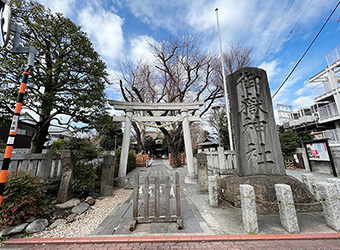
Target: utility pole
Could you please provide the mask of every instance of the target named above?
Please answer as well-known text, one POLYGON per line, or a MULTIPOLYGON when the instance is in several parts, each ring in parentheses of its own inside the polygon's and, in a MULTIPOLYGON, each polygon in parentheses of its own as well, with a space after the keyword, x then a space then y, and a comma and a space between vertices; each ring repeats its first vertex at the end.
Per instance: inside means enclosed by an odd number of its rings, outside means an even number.
POLYGON ((23 74, 22 79, 19 90, 17 101, 15 108, 14 113, 10 127, 10 130, 4 155, 4 159, 0 173, 0 207, 4 191, 5 184, 7 177, 8 170, 10 163, 16 135, 17 129, 22 107, 30 70, 33 68, 35 55, 37 54, 37 50, 33 46, 25 47, 20 47, 19 43, 22 31, 21 27, 18 25, 11 25, 10 22, 10 4, 5 0, 0 0, 1 31, 1 35, 2 47, 6 47, 9 40, 9 35, 10 31, 14 32, 13 46, 12 51, 13 54, 28 54, 28 63, 23 70, 23 74))

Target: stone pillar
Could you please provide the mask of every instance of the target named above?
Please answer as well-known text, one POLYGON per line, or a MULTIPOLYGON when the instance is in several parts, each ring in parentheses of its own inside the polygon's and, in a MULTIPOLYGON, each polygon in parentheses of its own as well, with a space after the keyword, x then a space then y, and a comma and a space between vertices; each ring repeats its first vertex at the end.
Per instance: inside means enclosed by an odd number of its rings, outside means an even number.
POLYGON ((335 186, 338 192, 338 193, 340 197, 340 179, 338 178, 327 178, 327 182, 329 183, 333 183, 335 186))
POLYGON ((61 155, 62 173, 61 181, 57 198, 57 202, 62 203, 63 203, 69 200, 74 197, 74 194, 72 190, 73 173, 74 169, 75 162, 74 161, 74 156, 71 150, 64 150, 66 151, 62 151, 61 155))
POLYGON ((235 144, 235 149, 237 153, 238 176, 265 175, 286 175, 283 158, 274 117, 271 95, 266 73, 263 69, 245 67, 228 76, 228 89, 231 114, 232 126, 235 144))
POLYGON ((207 158, 206 154, 202 152, 197 154, 197 160, 198 178, 198 182, 197 180, 198 186, 198 192, 200 193, 207 192, 208 190, 208 171, 207 162, 207 158))
POLYGON ((282 227, 288 232, 291 233, 299 233, 299 226, 296 213, 293 197, 291 188, 289 185, 283 184, 275 184, 275 190, 277 199, 279 202, 279 206, 278 204, 279 209, 280 219, 282 227))
POLYGON ((115 157, 112 155, 105 155, 103 159, 102 169, 101 184, 100 195, 103 196, 111 196, 113 192, 114 180, 114 173, 115 157))
POLYGON ((257 233, 259 232, 257 216, 256 210, 255 195, 254 189, 253 186, 246 184, 241 184, 240 187, 241 206, 242 212, 242 216, 243 226, 245 230, 249 233, 257 233))
POLYGON ((125 178, 126 177, 127 165, 129 149, 131 133, 131 121, 129 117, 127 117, 128 116, 132 117, 133 111, 131 110, 126 110, 126 121, 125 122, 123 139, 122 146, 120 161, 119 166, 119 170, 118 177, 123 178, 125 178))
POLYGON ((319 182, 318 184, 317 182, 317 187, 320 197, 323 202, 322 204, 324 216, 328 226, 332 228, 337 231, 340 231, 340 215, 339 217, 340 211, 340 198, 335 186, 333 183, 319 182))
POLYGON ((224 147, 218 147, 218 157, 219 171, 220 173, 225 172, 222 170, 225 170, 226 166, 225 160, 224 147))
POLYGON ((215 207, 218 206, 218 198, 217 181, 217 176, 208 176, 208 182, 209 200, 209 204, 211 207, 215 207))
POLYGON ((185 178, 185 183, 189 183, 193 184, 197 183, 197 176, 195 173, 194 167, 193 156, 192 146, 190 130, 189 125, 189 121, 187 115, 188 115, 188 111, 187 109, 183 109, 182 108, 181 113, 182 116, 186 116, 183 120, 182 125, 183 123, 183 133, 185 146, 186 160, 188 169, 188 173, 186 177, 185 178))
POLYGON ((319 196, 317 191, 316 188, 314 176, 313 174, 310 174, 306 173, 308 174, 303 174, 301 175, 302 179, 302 181, 307 187, 310 192, 314 195, 317 200, 319 200, 319 196))

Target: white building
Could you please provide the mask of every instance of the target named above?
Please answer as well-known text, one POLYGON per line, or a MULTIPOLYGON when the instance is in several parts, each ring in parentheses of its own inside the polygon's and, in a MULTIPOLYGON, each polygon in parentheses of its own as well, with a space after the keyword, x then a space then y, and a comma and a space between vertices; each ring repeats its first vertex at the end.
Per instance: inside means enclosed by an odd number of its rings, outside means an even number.
POLYGON ((340 81, 340 45, 326 55, 326 59, 328 66, 324 69, 309 79, 308 82, 317 84, 312 89, 314 96, 314 104, 310 107, 302 108, 297 111, 291 111, 290 119, 284 123, 285 128, 298 130, 307 129, 321 132, 323 138, 328 138, 330 143, 340 143, 340 116, 339 112, 340 108, 340 89, 339 85, 340 81))

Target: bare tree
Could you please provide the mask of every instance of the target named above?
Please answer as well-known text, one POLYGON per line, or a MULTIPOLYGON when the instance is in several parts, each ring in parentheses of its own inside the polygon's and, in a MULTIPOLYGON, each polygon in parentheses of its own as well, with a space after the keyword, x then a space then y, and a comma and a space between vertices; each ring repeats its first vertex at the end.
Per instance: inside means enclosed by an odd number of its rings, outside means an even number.
POLYGON ((252 58, 251 54, 252 52, 252 47, 247 46, 239 43, 236 46, 232 43, 229 44, 230 48, 227 51, 223 53, 224 61, 226 68, 226 70, 225 68, 227 74, 231 74, 236 71, 244 67, 250 66, 252 63, 252 58))
MULTIPOLYGON (((150 43, 150 47, 153 57, 150 62, 137 61, 137 63, 127 60, 118 63, 121 75, 120 87, 124 100, 128 102, 169 103, 174 103, 204 101, 205 105, 197 114, 201 117, 207 113, 215 100, 224 97, 222 85, 220 66, 218 56, 214 53, 202 53, 197 36, 189 35, 167 40, 157 43, 150 43)), ((169 131, 165 128, 160 128, 167 140, 173 159, 174 167, 178 166, 178 153, 183 144, 182 128, 182 124, 179 122, 173 125, 173 130, 169 131)), ((142 133, 138 124, 133 124, 138 143, 142 144, 142 133)), ((174 112, 166 111, 161 114, 162 116, 169 115, 178 115, 174 112)), ((149 116, 155 115, 152 111, 146 111, 149 116)), ((159 121, 157 124, 162 125, 159 121)))

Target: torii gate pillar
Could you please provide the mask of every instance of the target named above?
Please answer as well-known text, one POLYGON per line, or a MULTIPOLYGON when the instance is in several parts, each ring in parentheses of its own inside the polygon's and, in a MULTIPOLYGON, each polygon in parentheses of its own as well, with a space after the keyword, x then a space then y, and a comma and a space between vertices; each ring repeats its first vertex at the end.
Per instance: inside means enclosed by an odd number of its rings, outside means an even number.
POLYGON ((186 117, 182 121, 183 129, 183 133, 185 148, 187 165, 188 169, 188 173, 185 179, 185 183, 190 183, 194 184, 197 183, 197 176, 195 172, 194 167, 193 155, 191 138, 189 125, 188 116, 187 118, 188 110, 186 109, 182 109, 181 111, 181 115, 186 117))
POLYGON ((123 178, 125 178, 126 177, 127 165, 128 158, 129 148, 131 133, 131 121, 128 116, 132 117, 133 111, 131 110, 126 110, 126 116, 125 120, 124 133, 123 138, 121 155, 120 160, 118 177, 123 178))

